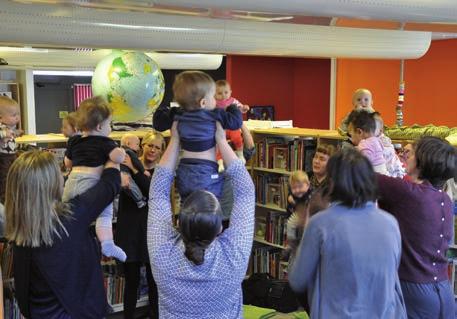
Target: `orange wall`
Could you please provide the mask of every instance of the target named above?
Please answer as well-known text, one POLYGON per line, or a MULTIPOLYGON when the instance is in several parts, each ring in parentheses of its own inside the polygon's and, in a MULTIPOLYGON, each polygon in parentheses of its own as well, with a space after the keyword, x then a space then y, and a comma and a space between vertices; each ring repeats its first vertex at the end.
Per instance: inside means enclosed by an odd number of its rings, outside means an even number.
MULTIPOLYGON (((404 125, 419 124, 423 125, 427 124, 444 125, 453 127, 457 126, 457 40, 451 40, 433 41, 429 51, 420 59, 406 61, 404 70, 405 84, 404 125)), ((336 113, 336 122, 338 126, 345 114, 351 110, 351 97, 354 90, 360 87, 365 87, 371 90, 373 94, 374 108, 381 113, 387 125, 393 125, 395 121, 395 107, 397 102, 400 71, 400 60, 374 60, 338 59, 337 74, 336 113)))

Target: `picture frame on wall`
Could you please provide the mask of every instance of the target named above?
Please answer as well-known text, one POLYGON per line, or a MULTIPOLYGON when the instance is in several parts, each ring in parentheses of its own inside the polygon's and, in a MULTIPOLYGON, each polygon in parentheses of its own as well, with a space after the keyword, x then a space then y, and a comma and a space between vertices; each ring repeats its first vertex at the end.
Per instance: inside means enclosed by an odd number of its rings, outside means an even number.
POLYGON ((257 120, 265 120, 274 121, 275 114, 274 110, 274 106, 270 105, 266 105, 268 106, 251 106, 249 112, 248 110, 247 117, 248 119, 257 120))

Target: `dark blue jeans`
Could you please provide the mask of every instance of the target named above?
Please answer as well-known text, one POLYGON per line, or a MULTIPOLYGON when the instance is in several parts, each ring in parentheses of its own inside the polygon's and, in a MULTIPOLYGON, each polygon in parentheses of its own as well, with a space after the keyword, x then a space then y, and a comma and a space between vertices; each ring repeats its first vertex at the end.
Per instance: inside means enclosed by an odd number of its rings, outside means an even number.
POLYGON ((224 178, 223 175, 218 173, 218 166, 216 162, 202 159, 196 159, 185 158, 181 159, 176 172, 176 183, 177 189, 182 201, 184 201, 193 191, 200 190, 206 190, 214 194, 219 199, 220 199, 222 192, 224 178))
POLYGON ((422 284, 413 283, 405 281, 400 281, 401 285, 406 307, 408 319, 454 319, 454 296, 448 280, 436 283, 422 284))

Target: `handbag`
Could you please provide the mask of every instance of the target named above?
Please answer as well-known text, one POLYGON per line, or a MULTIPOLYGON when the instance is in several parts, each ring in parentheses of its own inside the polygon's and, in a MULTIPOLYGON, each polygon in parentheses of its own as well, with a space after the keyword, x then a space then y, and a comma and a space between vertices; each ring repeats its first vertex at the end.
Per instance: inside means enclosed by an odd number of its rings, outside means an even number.
POLYGON ((243 303, 266 308, 271 308, 284 313, 292 312, 298 310, 298 305, 295 293, 291 289, 287 280, 283 280, 275 279, 267 273, 256 273, 251 275, 248 279, 244 280, 242 284, 243 294, 243 303))

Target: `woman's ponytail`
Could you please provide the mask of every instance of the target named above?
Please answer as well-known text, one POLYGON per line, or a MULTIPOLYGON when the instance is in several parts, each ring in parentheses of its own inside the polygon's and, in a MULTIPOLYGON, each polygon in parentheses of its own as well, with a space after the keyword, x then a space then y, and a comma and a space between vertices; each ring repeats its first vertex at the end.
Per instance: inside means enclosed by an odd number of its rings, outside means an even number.
POLYGON ((213 241, 222 230, 222 218, 220 205, 217 199, 212 193, 202 190, 192 192, 183 203, 179 218, 179 228, 185 247, 185 256, 196 265, 201 265, 204 261, 205 250, 213 241))
POLYGON ((196 265, 200 265, 203 264, 204 260, 204 256, 206 247, 204 247, 200 244, 195 242, 184 242, 185 246, 185 256, 192 262, 196 265))

